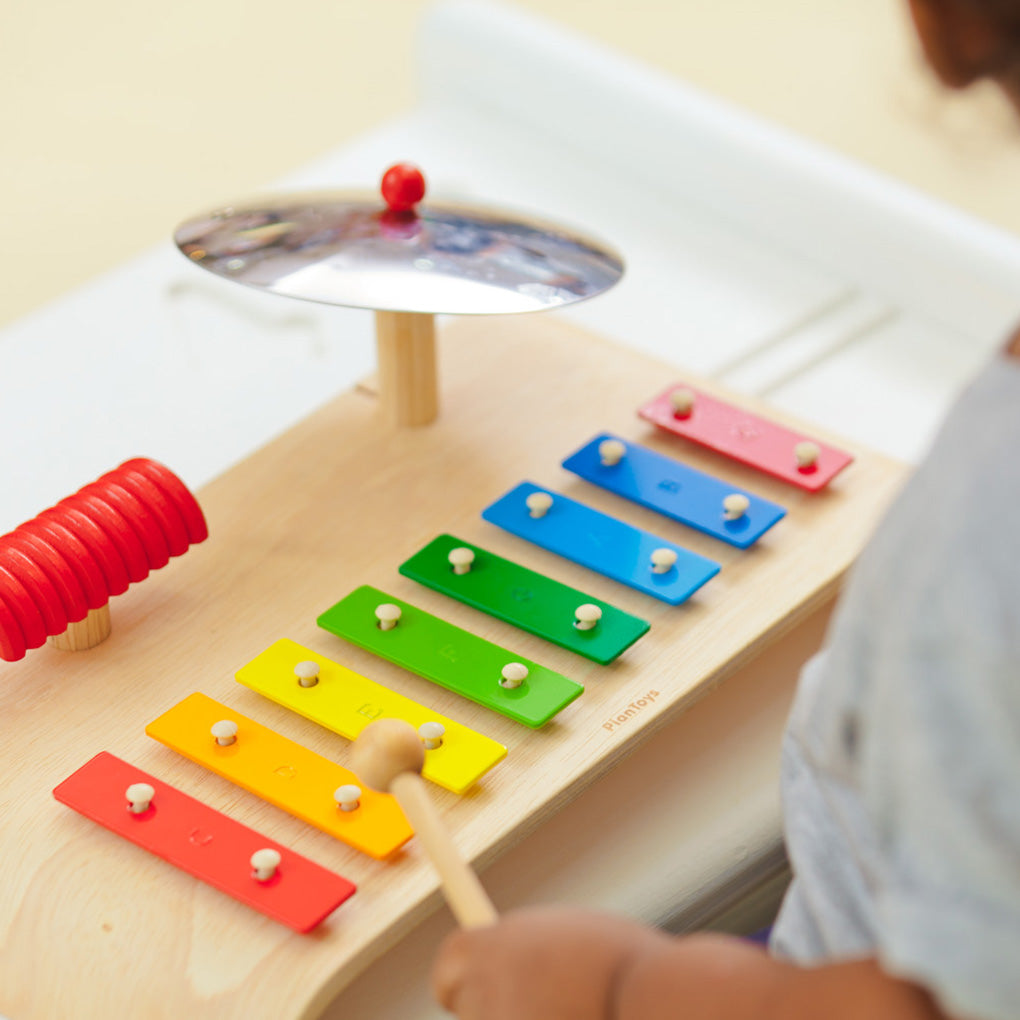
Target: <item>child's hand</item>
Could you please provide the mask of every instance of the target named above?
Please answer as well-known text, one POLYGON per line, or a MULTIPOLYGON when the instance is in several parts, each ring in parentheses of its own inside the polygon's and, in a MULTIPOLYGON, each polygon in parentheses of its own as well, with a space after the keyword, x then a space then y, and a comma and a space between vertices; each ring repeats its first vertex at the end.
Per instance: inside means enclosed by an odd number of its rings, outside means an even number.
POLYGON ((433 990, 438 1002, 462 1020, 518 1020, 529 1017, 554 1017, 558 1020, 601 1020, 608 1015, 613 996, 615 978, 630 959, 669 941, 668 937, 630 921, 569 909, 535 909, 510 913, 492 927, 458 931, 443 942, 433 969, 433 990))

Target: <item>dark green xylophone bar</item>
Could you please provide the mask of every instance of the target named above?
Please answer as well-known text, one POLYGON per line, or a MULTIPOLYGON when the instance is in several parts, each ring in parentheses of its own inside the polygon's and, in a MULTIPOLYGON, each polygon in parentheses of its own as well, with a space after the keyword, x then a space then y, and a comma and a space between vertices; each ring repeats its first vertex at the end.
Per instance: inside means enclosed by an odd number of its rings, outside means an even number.
POLYGON ((400 573, 422 584, 535 635, 604 665, 612 661, 650 629, 649 623, 592 596, 448 534, 435 539, 400 566, 400 573), (583 604, 596 605, 603 613, 594 627, 586 630, 575 627, 575 611, 583 604), (448 558, 451 550, 465 547, 475 554, 467 573, 456 574, 448 558))

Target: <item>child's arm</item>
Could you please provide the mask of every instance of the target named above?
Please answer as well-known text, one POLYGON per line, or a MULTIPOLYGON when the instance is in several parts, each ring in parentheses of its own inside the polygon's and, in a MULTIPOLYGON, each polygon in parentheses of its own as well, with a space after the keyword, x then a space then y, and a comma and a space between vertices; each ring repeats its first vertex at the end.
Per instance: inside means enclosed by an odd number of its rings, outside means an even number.
POLYGON ((511 913, 494 927, 454 933, 441 948, 432 978, 438 1002, 462 1020, 512 1020, 548 1018, 558 1020, 680 1020, 860 1020, 948 1020, 920 987, 884 974, 873 959, 807 969, 775 960, 762 950, 734 938, 705 935, 675 938, 625 920, 577 911, 544 909, 511 913))
POLYGON ((861 1020, 950 1020, 925 990, 912 983, 887 975, 873 958, 808 968, 776 960, 763 951, 731 937, 702 935, 670 940, 655 952, 641 955, 623 968, 617 988, 615 1006, 605 1014, 615 1020, 743 1020, 861 1020))
POLYGON ((1006 350, 1007 355, 1015 358, 1020 359, 1020 330, 1018 330, 1011 339, 1007 345, 1006 350))

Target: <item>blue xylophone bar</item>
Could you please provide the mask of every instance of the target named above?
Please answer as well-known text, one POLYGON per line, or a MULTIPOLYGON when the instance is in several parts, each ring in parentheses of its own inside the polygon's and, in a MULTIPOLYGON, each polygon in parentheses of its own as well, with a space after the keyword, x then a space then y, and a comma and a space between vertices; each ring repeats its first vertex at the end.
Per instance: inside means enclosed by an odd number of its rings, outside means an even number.
POLYGON ((520 484, 483 511, 484 519, 516 535, 611 578, 674 605, 684 602, 721 569, 719 564, 653 534, 637 528, 576 501, 526 482, 520 484), (665 553, 665 560, 675 555, 675 562, 660 572, 655 569, 653 554, 665 553), (548 509, 538 515, 528 504, 529 497, 537 497, 539 502, 549 502, 548 509))

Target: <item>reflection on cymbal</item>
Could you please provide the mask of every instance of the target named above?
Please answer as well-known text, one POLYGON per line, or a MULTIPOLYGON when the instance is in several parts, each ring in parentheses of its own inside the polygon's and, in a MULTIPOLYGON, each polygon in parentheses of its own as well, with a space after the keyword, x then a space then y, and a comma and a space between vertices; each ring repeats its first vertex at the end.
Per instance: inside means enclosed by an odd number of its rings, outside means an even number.
POLYGON ((188 220, 177 229, 174 239, 181 251, 197 264, 222 277, 282 295, 331 304, 390 311, 438 314, 500 314, 534 311, 569 304, 595 296, 615 284, 623 275, 623 259, 607 245, 570 229, 501 210, 454 203, 427 202, 408 212, 389 211, 371 192, 274 195, 260 202, 229 207, 188 220))

